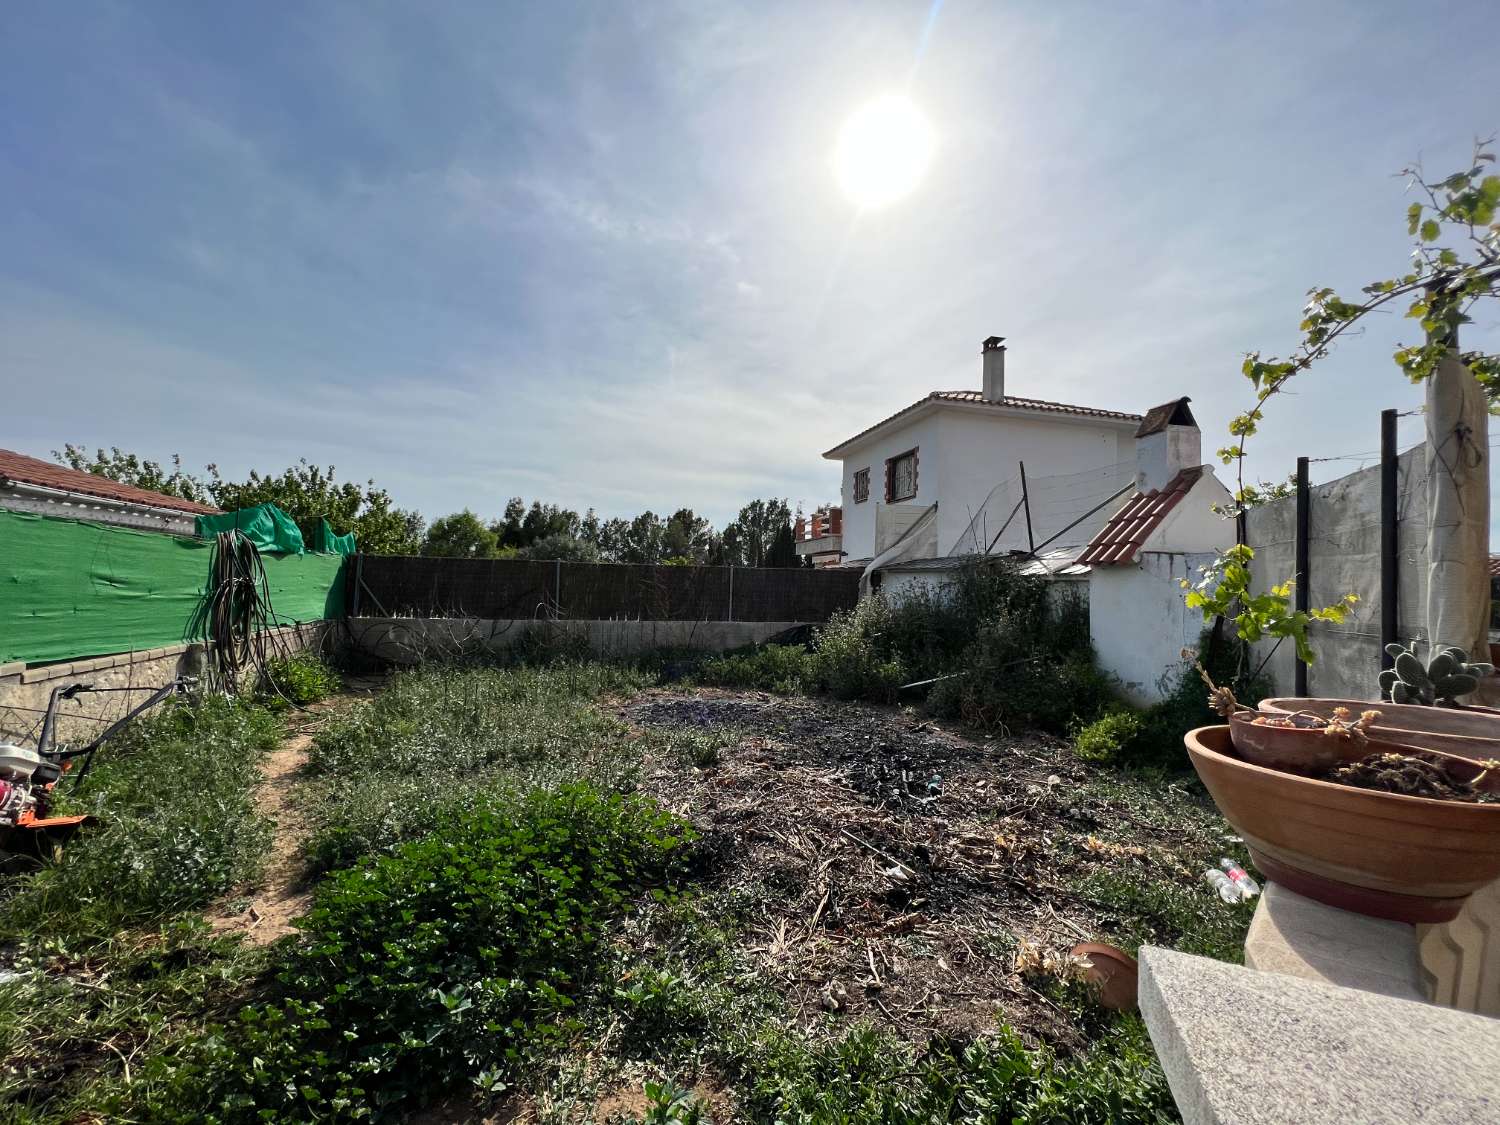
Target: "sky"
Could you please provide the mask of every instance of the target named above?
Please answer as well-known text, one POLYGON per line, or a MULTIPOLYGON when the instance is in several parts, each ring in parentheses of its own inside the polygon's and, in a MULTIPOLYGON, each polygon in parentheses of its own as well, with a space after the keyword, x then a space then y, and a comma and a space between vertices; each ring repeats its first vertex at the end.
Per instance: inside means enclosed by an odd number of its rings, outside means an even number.
MULTIPOLYGON (((67 441, 217 465, 231 477, 307 459, 377 483, 428 518, 465 507, 493 517, 513 494, 617 516, 689 506, 721 523, 752 497, 783 496, 810 508, 838 497, 838 469, 821 452, 932 390, 978 388, 982 338, 1006 336, 1008 393, 1136 412, 1187 393, 1212 450, 1250 394, 1239 368, 1244 352, 1290 350, 1308 288, 1327 284, 1346 292, 1405 269, 1404 166, 1417 158, 1442 175, 1465 166, 1473 139, 1500 130, 1492 3, 1077 2, 549 4, 325 2, 240 4, 79 2, 0 7, 0 445, 44 457, 67 441), (912 194, 876 212, 857 214, 830 165, 841 124, 873 98, 906 92, 935 132, 933 162, 912 194)), ((1251 475, 1285 477, 1298 454, 1318 457, 1316 481, 1372 462, 1382 407, 1415 408, 1422 398, 1389 360, 1413 324, 1384 315, 1272 405, 1252 448, 1251 475)), ((1466 331, 1464 346, 1500 346, 1492 315, 1466 331)), ((1403 418, 1402 447, 1421 439, 1422 418, 1403 418)))

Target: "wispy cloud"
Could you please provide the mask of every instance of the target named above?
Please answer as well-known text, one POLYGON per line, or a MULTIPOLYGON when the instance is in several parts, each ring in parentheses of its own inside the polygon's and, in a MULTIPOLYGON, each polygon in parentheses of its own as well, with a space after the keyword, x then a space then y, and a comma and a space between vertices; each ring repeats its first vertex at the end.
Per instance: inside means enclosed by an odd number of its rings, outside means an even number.
MULTIPOLYGON (((628 7, 451 5, 434 14, 383 3, 335 3, 278 15, 177 5, 32 8, 0 15, 0 361, 10 392, 0 444, 40 453, 74 440, 262 469, 306 455, 379 480, 423 511, 496 510, 515 492, 616 513, 690 505, 722 519, 755 494, 826 501, 838 485, 819 451, 933 388, 975 385, 981 337, 1007 335, 1016 391, 1132 409, 1184 392, 1212 431, 1244 403, 1238 354, 1291 345, 1302 291, 1317 283, 1353 288, 1404 260, 1399 186, 1385 175, 1422 148, 1436 167, 1499 122, 1479 116, 1487 46, 1444 29, 1489 14, 1478 2, 1436 24, 1416 10, 1360 5, 1006 7, 944 4, 912 78, 927 5, 689 3, 628 7), (940 136, 928 181, 905 203, 855 222, 828 169, 829 148, 845 114, 907 80, 940 136), (1389 58, 1422 57, 1458 77, 1413 99, 1389 87, 1389 58)), ((1253 468, 1280 476, 1298 453, 1368 449, 1378 408, 1417 400, 1387 359, 1405 324, 1377 322, 1274 414, 1253 468)))

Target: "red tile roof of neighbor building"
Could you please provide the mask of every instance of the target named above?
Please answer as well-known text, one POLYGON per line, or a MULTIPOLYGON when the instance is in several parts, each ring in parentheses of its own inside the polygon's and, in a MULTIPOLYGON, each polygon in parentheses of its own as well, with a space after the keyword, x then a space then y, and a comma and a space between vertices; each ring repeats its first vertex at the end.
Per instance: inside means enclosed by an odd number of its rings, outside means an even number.
POLYGON ((1000 401, 986 400, 981 391, 934 391, 916 402, 879 421, 840 443, 824 454, 825 459, 838 450, 930 402, 946 402, 998 406, 1075 416, 1091 417, 1129 422, 1142 422, 1142 415, 1111 410, 1012 396, 1006 396, 1000 401))
POLYGON ((1492 578, 1500 578, 1500 555, 1492 555, 1489 556, 1489 573, 1492 578))
POLYGON ((0 449, 0 481, 36 486, 124 503, 196 514, 211 514, 220 511, 214 507, 124 484, 96 474, 68 468, 12 451, 0 449))
POLYGON ((1136 562, 1143 544, 1190 491, 1202 475, 1202 465, 1181 470, 1163 489, 1142 493, 1138 491, 1110 519, 1093 538, 1078 559, 1078 563, 1096 566, 1123 565, 1136 562))

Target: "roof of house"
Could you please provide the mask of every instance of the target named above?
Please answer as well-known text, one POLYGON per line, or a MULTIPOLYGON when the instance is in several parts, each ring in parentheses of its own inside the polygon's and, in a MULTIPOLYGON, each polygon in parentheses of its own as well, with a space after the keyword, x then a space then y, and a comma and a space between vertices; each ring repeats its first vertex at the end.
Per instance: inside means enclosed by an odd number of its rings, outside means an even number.
POLYGON ((1096 566, 1121 565, 1135 563, 1142 545, 1190 491, 1204 473, 1202 465, 1181 470, 1163 489, 1142 493, 1138 491, 1118 510, 1093 538, 1077 560, 1081 564, 1096 566))
POLYGON ((1191 400, 1188 396, 1184 396, 1153 408, 1148 411, 1134 435, 1139 438, 1163 431, 1172 425, 1196 426, 1197 424, 1188 406, 1191 400))
POLYGON ((1000 407, 1065 415, 1098 418, 1126 422, 1139 422, 1143 416, 1137 414, 1007 395, 999 401, 985 399, 982 391, 964 391, 935 391, 914 403, 879 421, 840 443, 823 454, 824 458, 831 458, 840 450, 881 428, 930 403, 974 404, 991 408, 1000 407))
POLYGON ((210 506, 124 484, 96 474, 68 468, 12 451, 0 449, 0 483, 12 482, 101 498, 121 503, 199 514, 211 514, 220 510, 210 506))
POLYGON ((1500 578, 1500 555, 1493 554, 1489 556, 1489 573, 1492 578, 1500 578))

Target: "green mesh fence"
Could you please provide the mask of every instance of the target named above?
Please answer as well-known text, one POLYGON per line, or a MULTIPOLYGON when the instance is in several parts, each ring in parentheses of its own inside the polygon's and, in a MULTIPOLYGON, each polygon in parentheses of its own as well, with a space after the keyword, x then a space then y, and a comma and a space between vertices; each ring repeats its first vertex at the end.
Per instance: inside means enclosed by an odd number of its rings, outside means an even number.
MULTIPOLYGON (((194 640, 193 621, 204 598, 213 546, 212 542, 0 510, 0 662, 49 662, 161 647, 194 640)), ((273 611, 283 624, 343 616, 342 555, 263 555, 273 611)))

